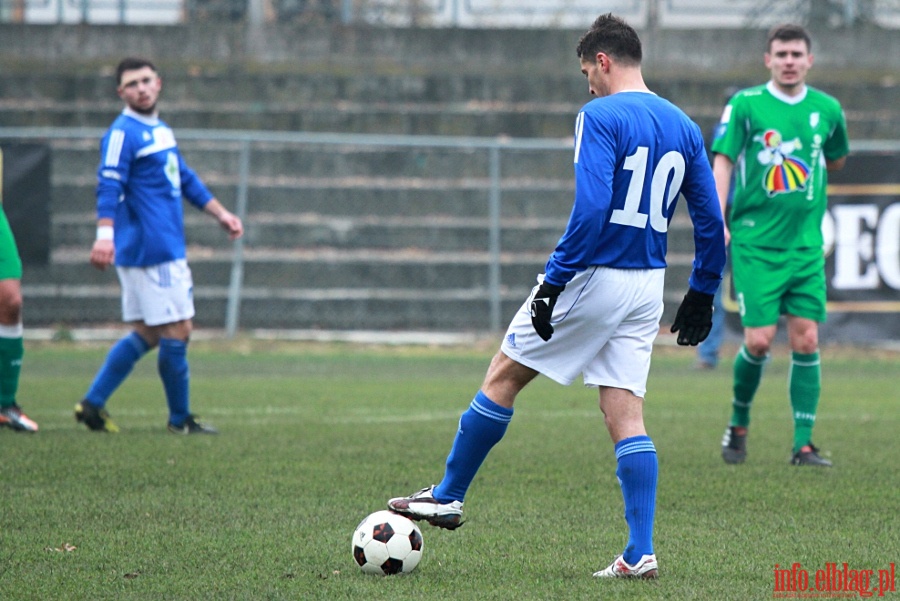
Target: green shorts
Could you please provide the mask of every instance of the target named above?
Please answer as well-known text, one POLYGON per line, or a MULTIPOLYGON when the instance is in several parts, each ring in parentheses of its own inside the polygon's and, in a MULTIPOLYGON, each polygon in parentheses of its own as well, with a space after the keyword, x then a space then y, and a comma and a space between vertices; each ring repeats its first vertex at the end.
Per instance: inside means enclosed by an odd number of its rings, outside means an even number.
POLYGON ((4 212, 0 209, 0 280, 7 279, 21 279, 22 275, 22 264, 11 228, 4 212))
POLYGON ((791 315, 821 322, 826 321, 826 293, 825 260, 823 250, 819 247, 787 250, 755 247, 731 244, 731 255, 734 287, 738 302, 743 327, 762 327, 775 325, 781 315, 791 315))

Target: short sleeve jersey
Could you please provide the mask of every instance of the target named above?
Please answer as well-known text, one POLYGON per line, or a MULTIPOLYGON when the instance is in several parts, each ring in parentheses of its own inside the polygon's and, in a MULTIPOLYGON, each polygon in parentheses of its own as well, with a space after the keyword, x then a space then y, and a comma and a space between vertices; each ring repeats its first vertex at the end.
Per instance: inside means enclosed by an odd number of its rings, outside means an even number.
POLYGON ((730 226, 733 243, 778 249, 806 248, 823 245, 821 225, 827 205, 827 173, 825 161, 839 159, 849 153, 849 144, 844 114, 838 100, 808 85, 804 94, 795 98, 784 96, 770 82, 738 92, 725 108, 711 148, 714 153, 725 155, 736 164, 730 226))

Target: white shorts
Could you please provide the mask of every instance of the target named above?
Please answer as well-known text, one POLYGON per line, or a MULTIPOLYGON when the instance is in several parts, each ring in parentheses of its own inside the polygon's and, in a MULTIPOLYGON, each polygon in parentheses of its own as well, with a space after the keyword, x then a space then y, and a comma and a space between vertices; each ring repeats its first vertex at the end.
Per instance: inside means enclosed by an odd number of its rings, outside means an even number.
POLYGON ((586 386, 605 386, 625 389, 640 397, 645 395, 653 343, 658 333, 663 309, 663 293, 665 269, 634 270, 593 267, 575 275, 558 298, 551 320, 555 332, 546 343, 535 332, 531 322, 530 303, 537 286, 511 321, 500 350, 514 360, 541 373, 563 385, 569 385, 581 373, 586 386))
POLYGON ((192 293, 193 289, 191 272, 185 258, 148 267, 116 267, 122 290, 122 307, 123 321, 127 322, 142 321, 149 326, 163 325, 193 318, 195 312, 192 293))

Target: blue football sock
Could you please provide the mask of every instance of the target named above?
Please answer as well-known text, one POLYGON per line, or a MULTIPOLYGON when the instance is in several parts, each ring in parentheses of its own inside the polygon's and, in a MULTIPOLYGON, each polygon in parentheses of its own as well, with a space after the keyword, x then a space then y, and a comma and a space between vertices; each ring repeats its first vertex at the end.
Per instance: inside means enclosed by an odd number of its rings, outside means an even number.
POLYGON ((104 407, 108 399, 127 377, 137 362, 149 351, 150 347, 144 339, 135 332, 131 333, 119 340, 109 351, 103 365, 96 375, 92 384, 84 398, 92 405, 99 407, 104 407))
POLYGON ((169 423, 178 426, 182 425, 189 414, 189 381, 190 377, 187 359, 187 342, 175 339, 160 339, 158 358, 158 371, 164 385, 169 411, 169 423))
POLYGON ((616 455, 618 462, 617 474, 624 498, 625 518, 629 528, 629 539, 622 558, 630 565, 634 565, 644 555, 653 554, 652 536, 655 507, 658 470, 657 454, 652 441, 648 436, 635 436, 619 441, 615 446, 616 455))
POLYGON ((462 501, 476 473, 492 447, 503 438, 513 414, 513 409, 503 407, 495 403, 479 390, 469 407, 461 416, 457 433, 447 461, 444 477, 440 484, 435 487, 434 496, 439 502, 462 501))

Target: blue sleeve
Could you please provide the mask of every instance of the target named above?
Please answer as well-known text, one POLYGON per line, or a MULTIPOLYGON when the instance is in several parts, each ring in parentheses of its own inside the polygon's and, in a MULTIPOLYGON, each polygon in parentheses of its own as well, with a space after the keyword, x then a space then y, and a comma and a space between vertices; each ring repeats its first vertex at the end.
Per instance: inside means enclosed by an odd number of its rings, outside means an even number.
POLYGON ((182 196, 199 209, 203 209, 208 202, 213 198, 213 195, 207 188, 196 173, 188 166, 179 152, 179 164, 181 183, 182 196))
POLYGON ((97 219, 104 218, 114 219, 118 203, 124 193, 125 187, 128 182, 131 166, 135 154, 134 147, 126 133, 126 130, 113 127, 102 138, 100 148, 100 163, 98 168, 96 194, 97 219))
POLYGON ((699 150, 694 156, 682 187, 682 193, 685 199, 694 230, 695 255, 692 272, 689 279, 689 286, 697 291, 714 295, 720 284, 726 260, 723 219, 712 172, 706 153, 701 141, 699 150))
POLYGON ((575 179, 575 197, 572 211, 565 231, 545 267, 545 281, 554 285, 566 285, 577 272, 588 268, 596 256, 597 246, 601 238, 601 231, 606 223, 612 200, 612 183, 616 157, 614 140, 608 129, 601 127, 592 113, 583 111, 578 117, 576 124, 575 157, 574 161, 575 179), (601 178, 600 173, 608 174, 601 178))

